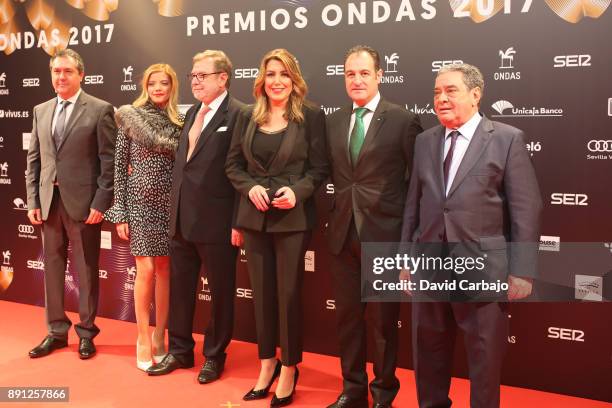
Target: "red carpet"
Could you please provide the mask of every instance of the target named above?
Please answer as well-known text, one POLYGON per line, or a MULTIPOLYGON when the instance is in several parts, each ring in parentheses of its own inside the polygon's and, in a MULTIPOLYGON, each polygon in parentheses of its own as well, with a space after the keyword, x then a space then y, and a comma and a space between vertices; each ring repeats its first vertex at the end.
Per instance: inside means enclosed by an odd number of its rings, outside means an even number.
MULTIPOLYGON (((77 340, 74 330, 70 331, 69 348, 60 350, 44 358, 33 360, 27 356, 28 350, 40 342, 45 335, 44 310, 39 307, 0 301, 0 386, 68 386, 70 390, 70 403, 0 403, 0 406, 63 407, 158 407, 179 408, 198 407, 202 408, 233 407, 248 408, 269 407, 269 400, 245 402, 240 397, 253 386, 258 370, 255 344, 233 341, 229 348, 226 369, 221 380, 209 385, 199 385, 196 379, 203 357, 196 354, 196 367, 188 370, 179 370, 163 377, 149 377, 135 367, 135 324, 102 318, 96 319, 102 333, 95 339, 99 354, 91 360, 80 361, 76 352, 77 340)), ((300 379, 293 407, 324 407, 335 400, 340 390, 341 382, 338 358, 306 353, 300 368, 300 379)), ((511 387, 502 387, 502 407, 529 407, 583 408, 611 407, 607 403, 511 387)), ((401 384, 401 390, 394 404, 395 408, 417 407, 413 371, 401 369, 398 373, 401 384)), ((469 407, 469 382, 462 379, 453 379, 451 397, 456 407, 469 407)), ((203 335, 196 337, 196 350, 201 350, 203 335)), ((70 313, 69 317, 75 322, 77 315, 70 313)))

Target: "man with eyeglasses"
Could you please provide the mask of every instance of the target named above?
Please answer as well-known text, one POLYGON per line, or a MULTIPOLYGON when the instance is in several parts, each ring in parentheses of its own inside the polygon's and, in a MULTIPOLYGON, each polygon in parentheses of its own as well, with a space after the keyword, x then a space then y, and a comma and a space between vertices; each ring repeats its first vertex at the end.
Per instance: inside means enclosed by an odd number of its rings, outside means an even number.
POLYGON ((212 298, 211 316, 206 331, 203 351, 205 362, 198 376, 199 383, 204 384, 218 380, 223 370, 226 357, 225 350, 232 337, 234 311, 235 267, 238 248, 242 242, 242 234, 232 227, 235 191, 225 174, 224 166, 236 116, 244 104, 228 94, 232 73, 232 63, 223 51, 209 50, 194 55, 192 72, 188 75, 193 95, 199 102, 190 108, 187 113, 176 156, 171 193, 170 228, 171 243, 170 254, 171 260, 169 330, 169 353, 159 364, 148 369, 148 375, 165 375, 179 368, 189 368, 194 366, 192 327, 200 269, 204 268, 212 298))

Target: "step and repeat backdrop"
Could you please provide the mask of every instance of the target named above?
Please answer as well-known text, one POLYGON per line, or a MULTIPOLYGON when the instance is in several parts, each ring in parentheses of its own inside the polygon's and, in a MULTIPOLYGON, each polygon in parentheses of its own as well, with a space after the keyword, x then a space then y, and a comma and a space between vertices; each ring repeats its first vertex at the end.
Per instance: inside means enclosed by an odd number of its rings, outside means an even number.
MULTIPOLYGON (((42 242, 41 231, 27 222, 24 177, 34 106, 53 97, 48 66, 50 53, 67 46, 79 52, 85 60, 84 90, 117 106, 130 103, 138 96, 141 73, 152 63, 167 62, 183 77, 190 72, 192 55, 205 49, 223 49, 234 62, 234 78, 229 92, 245 102, 252 102, 251 91, 261 56, 272 48, 285 47, 297 56, 310 89, 310 97, 328 114, 348 103, 343 80, 344 51, 356 44, 368 44, 380 51, 384 73, 380 89, 384 97, 420 115, 425 128, 437 124, 432 101, 435 73, 443 66, 461 60, 481 67, 486 82, 481 110, 487 116, 525 130, 526 143, 537 172, 545 204, 539 260, 542 278, 535 287, 541 293, 554 293, 553 302, 511 304, 507 355, 502 383, 612 402, 612 303, 612 254, 612 54, 609 41, 612 36, 612 0, 390 0, 360 1, 275 0, 223 1, 151 0, 0 0, 0 253, 0 299, 44 306, 42 242)), ((319 224, 305 259, 305 346, 307 351, 336 354, 335 303, 323 234, 334 185, 327 181, 318 192, 319 224)), ((126 242, 119 239, 112 224, 105 223, 102 230, 100 316, 134 321, 133 290, 136 269, 126 242)), ((237 277, 235 338, 254 342, 253 295, 246 268, 248 253, 241 251, 236 270, 237 277)), ((402 341, 399 364, 411 368, 410 304, 405 304, 398 324, 402 341)), ((194 332, 206 326, 211 299, 206 277, 200 277, 194 332)), ((78 281, 70 264, 66 272, 66 302, 68 309, 77 310, 78 281)), ((187 80, 180 81, 180 108, 187 109, 194 101, 187 80)), ((455 375, 468 375, 459 339, 455 375)), ((43 321, 28 323, 45 328, 43 321)))

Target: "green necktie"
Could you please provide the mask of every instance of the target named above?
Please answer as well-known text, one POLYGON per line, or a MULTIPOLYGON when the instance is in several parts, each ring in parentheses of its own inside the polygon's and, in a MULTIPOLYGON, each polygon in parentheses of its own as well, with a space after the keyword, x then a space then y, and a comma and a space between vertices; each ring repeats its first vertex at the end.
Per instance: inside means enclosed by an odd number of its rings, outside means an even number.
POLYGON ((355 166, 361 149, 365 138, 365 128, 363 120, 363 116, 370 110, 367 108, 362 108, 357 108, 354 110, 355 116, 355 120, 353 128, 350 137, 349 148, 351 159, 353 166, 355 166))

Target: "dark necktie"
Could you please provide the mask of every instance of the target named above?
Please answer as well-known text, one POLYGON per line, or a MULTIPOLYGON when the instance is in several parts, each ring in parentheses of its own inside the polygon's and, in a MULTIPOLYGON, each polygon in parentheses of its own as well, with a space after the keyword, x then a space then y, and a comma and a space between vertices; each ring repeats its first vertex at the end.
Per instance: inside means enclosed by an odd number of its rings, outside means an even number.
POLYGON ((60 103, 60 111, 57 118, 53 135, 56 147, 57 149, 61 144, 64 136, 66 117, 66 111, 68 107, 71 102, 65 100, 60 103))
POLYGON ((456 144, 457 139, 460 134, 461 133, 455 130, 450 132, 447 138, 450 137, 451 139, 451 144, 443 163, 444 181, 444 186, 446 190, 448 184, 449 172, 456 144))
POLYGON ((349 144, 349 148, 351 159, 353 166, 355 166, 361 149, 365 138, 365 128, 363 120, 363 116, 370 110, 366 108, 357 108, 354 110, 355 116, 355 120, 353 128, 350 137, 349 144))

